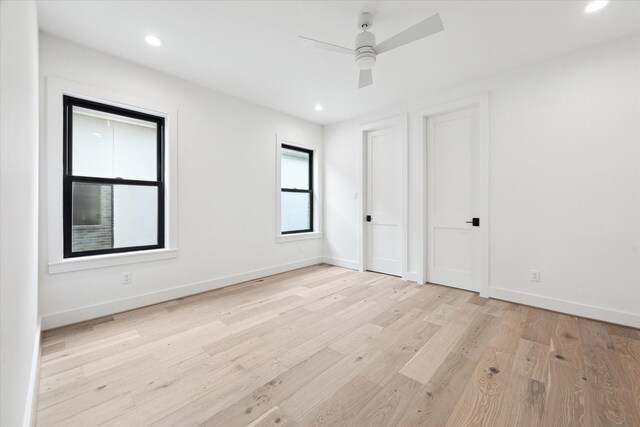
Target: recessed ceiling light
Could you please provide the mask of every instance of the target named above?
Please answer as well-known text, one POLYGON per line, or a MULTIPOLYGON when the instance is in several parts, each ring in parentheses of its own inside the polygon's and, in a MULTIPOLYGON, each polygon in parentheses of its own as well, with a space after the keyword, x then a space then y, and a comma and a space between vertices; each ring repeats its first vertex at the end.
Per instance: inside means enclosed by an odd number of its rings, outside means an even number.
POLYGON ((162 45, 162 41, 157 37, 153 35, 148 35, 145 37, 145 41, 150 45, 156 47, 158 47, 162 45))
POLYGON ((96 137, 101 138, 102 136, 100 133, 96 132, 95 131, 92 135, 96 137))
POLYGON ((607 0, 595 0, 588 3, 588 5, 584 8, 585 12, 589 13, 593 13, 602 9, 610 2, 607 0))
POLYGON ((320 104, 316 104, 314 108, 315 111, 323 111, 323 106, 320 104))

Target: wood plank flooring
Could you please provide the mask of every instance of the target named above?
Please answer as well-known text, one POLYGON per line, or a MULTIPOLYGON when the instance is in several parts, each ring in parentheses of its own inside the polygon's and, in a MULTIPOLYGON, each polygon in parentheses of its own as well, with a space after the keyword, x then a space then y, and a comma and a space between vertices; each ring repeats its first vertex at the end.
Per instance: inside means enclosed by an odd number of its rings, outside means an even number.
POLYGON ((478 297, 475 293, 434 285, 421 286, 377 273, 362 273, 325 265, 318 265, 107 317, 44 333, 37 418, 38 426, 309 426, 313 425, 390 426, 640 426, 640 334, 638 330, 478 297))

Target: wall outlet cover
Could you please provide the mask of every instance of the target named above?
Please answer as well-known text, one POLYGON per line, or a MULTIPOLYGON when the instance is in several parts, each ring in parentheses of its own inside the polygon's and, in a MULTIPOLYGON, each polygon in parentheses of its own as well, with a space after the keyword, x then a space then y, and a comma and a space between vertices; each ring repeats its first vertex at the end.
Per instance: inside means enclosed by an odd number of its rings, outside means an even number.
POLYGON ((536 282, 540 282, 540 271, 536 270, 530 270, 530 281, 536 282))

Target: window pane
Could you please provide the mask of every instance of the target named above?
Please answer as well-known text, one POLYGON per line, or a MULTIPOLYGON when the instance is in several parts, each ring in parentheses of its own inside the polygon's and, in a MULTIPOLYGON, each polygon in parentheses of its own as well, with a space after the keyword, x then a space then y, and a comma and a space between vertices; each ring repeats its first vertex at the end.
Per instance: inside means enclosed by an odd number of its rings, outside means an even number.
POLYGON ((113 230, 112 221, 113 191, 111 185, 106 185, 87 183, 74 183, 72 193, 72 252, 79 252, 93 250, 109 249, 113 247, 113 230))
POLYGON ((281 176, 281 188, 298 189, 302 189, 306 190, 310 189, 309 176, 309 153, 283 148, 282 147, 281 176))
POLYGON ((73 183, 72 216, 73 220, 72 231, 72 252, 155 245, 158 243, 157 226, 158 222, 158 188, 154 186, 136 186, 86 183, 73 183))
POLYGON ((281 194, 281 228, 282 232, 302 230, 310 230, 311 228, 310 220, 311 214, 311 195, 308 193, 283 192, 281 194))
POLYGON ((137 246, 156 245, 158 241, 157 229, 158 197, 158 188, 154 186, 136 186, 114 185, 114 248, 137 246))
MULTIPOLYGON (((102 220, 102 215, 101 211, 102 203, 102 190, 101 186, 93 184, 83 184, 79 183, 74 186, 74 191, 73 195, 74 201, 74 208, 72 221, 73 225, 100 225, 102 220)), ((110 203, 110 187, 105 189, 105 203, 110 203)))
POLYGON ((72 169, 73 175, 144 180, 157 180, 157 123, 135 119, 74 106, 73 113, 72 145, 73 149, 72 157, 73 161, 72 169))

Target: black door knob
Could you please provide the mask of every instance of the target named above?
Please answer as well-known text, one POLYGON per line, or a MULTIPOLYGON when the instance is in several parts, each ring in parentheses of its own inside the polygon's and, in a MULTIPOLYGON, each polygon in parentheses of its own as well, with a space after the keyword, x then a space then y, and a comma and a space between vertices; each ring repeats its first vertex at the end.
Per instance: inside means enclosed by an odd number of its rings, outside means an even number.
POLYGON ((371 215, 367 215, 366 217, 366 221, 369 222, 373 221, 372 220, 372 216, 371 215))
POLYGON ((478 218, 473 218, 472 221, 466 221, 467 224, 472 224, 472 226, 478 227, 480 224, 480 219, 478 218))

